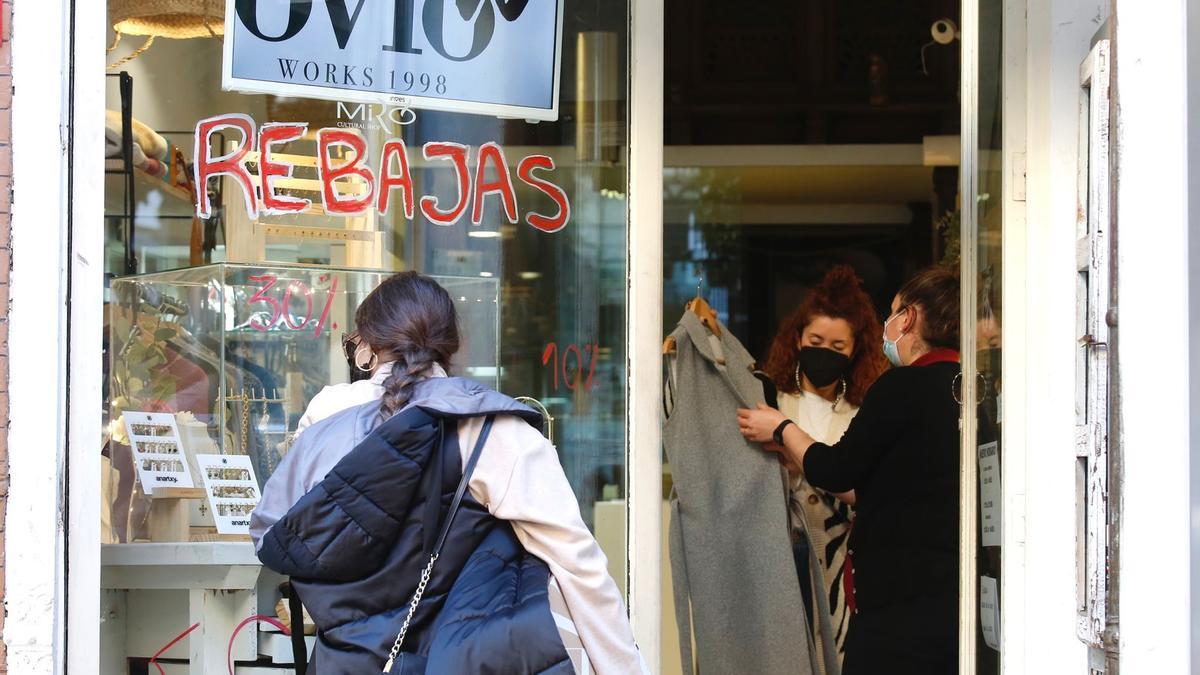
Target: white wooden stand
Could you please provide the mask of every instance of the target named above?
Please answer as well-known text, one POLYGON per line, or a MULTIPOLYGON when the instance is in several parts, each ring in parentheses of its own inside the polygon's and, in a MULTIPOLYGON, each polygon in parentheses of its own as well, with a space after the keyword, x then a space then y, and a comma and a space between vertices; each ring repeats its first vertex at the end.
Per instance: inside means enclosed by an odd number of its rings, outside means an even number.
MULTIPOLYGON (((201 626, 158 658, 187 660, 186 672, 190 675, 206 675, 227 672, 225 659, 230 636, 240 621, 257 613, 257 581, 261 568, 250 542, 180 543, 115 544, 102 546, 101 558, 102 616, 102 673, 126 673, 128 657, 149 657, 196 622, 201 626)), ((258 659, 258 628, 247 625, 233 644, 233 659, 247 661, 258 659)))

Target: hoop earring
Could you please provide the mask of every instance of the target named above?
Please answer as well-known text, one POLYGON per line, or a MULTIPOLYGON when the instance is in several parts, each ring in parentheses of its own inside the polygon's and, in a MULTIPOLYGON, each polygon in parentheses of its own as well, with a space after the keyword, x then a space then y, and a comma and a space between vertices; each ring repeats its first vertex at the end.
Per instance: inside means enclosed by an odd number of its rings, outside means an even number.
POLYGON ((370 350, 369 345, 363 344, 358 347, 354 353, 354 363, 356 368, 365 373, 371 372, 378 364, 379 358, 377 354, 370 350), (362 364, 359 355, 365 347, 371 355, 366 365, 362 364))
POLYGON ((848 387, 846 378, 843 376, 841 379, 841 384, 838 395, 832 405, 831 409, 836 412, 837 406, 844 400, 848 387))

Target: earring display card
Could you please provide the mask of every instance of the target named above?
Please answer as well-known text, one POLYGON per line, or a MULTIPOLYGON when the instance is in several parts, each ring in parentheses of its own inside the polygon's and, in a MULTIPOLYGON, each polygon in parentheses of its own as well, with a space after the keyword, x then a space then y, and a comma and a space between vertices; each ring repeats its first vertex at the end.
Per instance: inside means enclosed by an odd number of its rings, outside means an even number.
POLYGON ((260 496, 250 457, 245 455, 202 455, 195 456, 200 471, 208 501, 219 534, 249 535, 250 515, 259 502, 260 496))
POLYGON ((193 477, 188 468, 175 416, 170 413, 124 412, 123 418, 142 488, 148 494, 152 494, 155 488, 194 488, 193 477))

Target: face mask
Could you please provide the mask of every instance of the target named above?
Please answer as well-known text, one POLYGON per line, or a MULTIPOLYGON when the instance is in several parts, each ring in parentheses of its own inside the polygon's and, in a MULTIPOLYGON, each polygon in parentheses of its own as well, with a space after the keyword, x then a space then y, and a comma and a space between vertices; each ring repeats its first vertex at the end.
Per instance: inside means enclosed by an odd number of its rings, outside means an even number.
POLYGON ((904 366, 898 350, 898 343, 907 333, 903 333, 894 341, 888 339, 886 334, 888 323, 894 318, 904 312, 908 308, 903 308, 886 321, 883 328, 883 353, 891 364, 895 367, 904 366))
POLYGON ((850 365, 850 358, 839 352, 825 348, 808 346, 800 349, 798 363, 801 370, 813 386, 820 388, 830 385, 841 378, 850 365))

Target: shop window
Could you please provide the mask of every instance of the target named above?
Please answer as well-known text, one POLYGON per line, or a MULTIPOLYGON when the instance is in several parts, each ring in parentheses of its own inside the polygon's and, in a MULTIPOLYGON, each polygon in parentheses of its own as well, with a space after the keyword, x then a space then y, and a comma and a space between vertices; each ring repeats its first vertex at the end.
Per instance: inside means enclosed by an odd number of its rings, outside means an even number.
MULTIPOLYGON (((288 32, 302 2, 158 3, 172 9, 147 15, 141 2, 110 0, 105 179, 106 369, 103 513, 105 599, 133 634, 134 621, 148 627, 136 639, 104 641, 104 663, 150 656, 190 623, 188 609, 207 588, 233 590, 229 615, 276 614, 272 576, 231 576, 215 585, 201 549, 236 551, 227 563, 239 574, 257 563, 241 525, 263 486, 289 449, 307 405, 323 387, 352 379, 343 346, 359 302, 383 277, 411 269, 430 275, 448 290, 458 308, 465 344, 451 367, 541 410, 586 524, 596 533, 618 587, 626 588, 626 471, 627 5, 621 2, 516 3, 363 3, 340 18, 333 3, 313 3, 304 30, 332 31, 329 41, 346 39, 338 64, 298 49, 295 59, 267 59, 272 74, 235 68, 229 80, 229 41, 258 32, 275 40, 288 32), (508 29, 544 30, 560 60, 537 60, 552 94, 506 112, 486 107, 520 88, 522 64, 492 58, 497 50, 520 51, 508 29), (228 494, 213 502, 205 456, 227 457, 252 479, 220 482, 228 494), (386 65, 396 97, 363 103, 367 67, 381 80, 386 65), (446 72, 396 69, 404 55, 445 54, 446 72), (223 157, 240 153, 242 170, 207 177, 223 157), (449 101, 456 83, 477 100, 474 108, 449 101), (148 606, 179 619, 147 621, 148 606), (477 51, 488 66, 472 69, 467 57, 477 51), (416 24, 405 24, 404 8, 416 11, 416 24), (432 20, 441 20, 442 35, 427 32, 432 20)), ((234 646, 234 660, 258 660, 265 652, 239 640, 234 646)), ((188 658, 187 640, 159 657, 188 658)))

